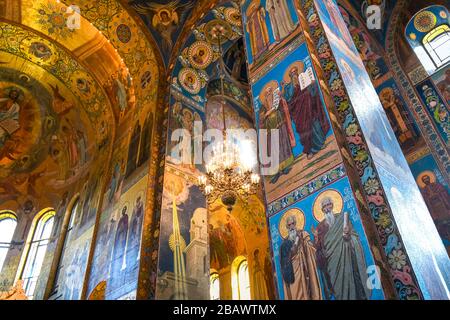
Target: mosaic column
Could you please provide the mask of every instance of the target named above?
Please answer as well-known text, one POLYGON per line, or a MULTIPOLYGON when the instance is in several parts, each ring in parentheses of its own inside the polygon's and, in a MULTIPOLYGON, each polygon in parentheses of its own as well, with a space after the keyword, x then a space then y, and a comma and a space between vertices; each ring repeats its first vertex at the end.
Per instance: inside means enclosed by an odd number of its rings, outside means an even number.
MULTIPOLYGON (((338 4, 342 15, 347 25, 367 71, 376 90, 402 150, 419 187, 447 251, 450 252, 450 235, 447 231, 447 226, 450 222, 450 193, 449 182, 450 176, 444 173, 450 172, 449 157, 445 144, 448 139, 445 128, 450 128, 450 113, 445 106, 445 74, 448 67, 444 67, 431 78, 417 59, 416 55, 407 43, 409 37, 416 37, 416 32, 405 30, 405 25, 401 22, 408 7, 413 4, 409 1, 397 1, 384 9, 383 16, 389 17, 389 21, 384 22, 385 34, 369 30, 366 26, 362 8, 358 10, 358 3, 352 4, 345 0, 339 0, 338 4), (419 65, 405 62, 409 60, 416 60, 419 65), (421 91, 424 97, 422 104, 420 100, 421 91), (411 67, 403 67, 406 63, 411 67), (403 48, 397 51, 396 47, 403 48)), ((429 31, 434 27, 443 23, 448 11, 440 5, 434 11, 435 20, 426 19, 420 20, 424 27, 423 31, 429 31)), ((417 19, 422 16, 417 14, 409 21, 412 26, 417 19)), ((416 39, 418 45, 422 40, 423 36, 416 39)))
POLYGON ((205 171, 203 159, 197 160, 198 151, 204 151, 203 130, 212 129, 222 129, 222 106, 224 106, 226 128, 248 128, 252 126, 252 111, 246 86, 238 84, 244 60, 239 40, 242 36, 240 14, 234 2, 219 5, 205 15, 196 25, 180 51, 171 73, 171 79, 168 84, 170 95, 164 103, 168 105, 164 118, 168 120, 160 127, 165 129, 161 142, 165 142, 161 149, 157 201, 161 209, 154 212, 151 223, 143 225, 149 232, 144 236, 145 258, 146 270, 141 273, 138 298, 163 299, 209 299, 210 267, 220 275, 221 298, 235 298, 233 280, 234 261, 246 261, 248 267, 251 297, 257 299, 274 298, 270 264, 266 260, 268 249, 267 226, 262 201, 256 196, 245 204, 237 202, 230 214, 220 202, 207 205, 206 200, 198 185, 198 176, 205 171), (224 63, 240 60, 241 63, 227 64, 228 70, 217 70, 223 52, 224 63), (211 35, 213 29, 224 29, 224 34, 220 42, 211 35), (189 144, 194 150, 180 154, 178 146, 189 144), (226 73, 223 88, 218 76, 226 73))
POLYGON ((278 129, 279 167, 277 172, 263 178, 280 299, 374 299, 397 298, 402 299, 447 298, 446 276, 449 267, 447 256, 412 175, 402 154, 379 100, 337 7, 333 1, 285 1, 256 0, 242 2, 242 8, 246 45, 256 121, 260 129, 278 129))

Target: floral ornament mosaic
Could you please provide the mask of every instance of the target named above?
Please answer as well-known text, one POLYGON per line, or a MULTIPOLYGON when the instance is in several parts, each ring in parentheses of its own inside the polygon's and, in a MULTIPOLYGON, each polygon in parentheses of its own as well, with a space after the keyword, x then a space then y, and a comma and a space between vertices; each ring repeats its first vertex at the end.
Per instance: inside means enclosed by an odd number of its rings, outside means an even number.
POLYGON ((333 99, 345 133, 348 147, 363 185, 372 218, 375 223, 377 232, 388 259, 390 270, 398 297, 403 300, 416 299, 421 299, 422 295, 419 289, 408 258, 404 251, 404 246, 399 237, 399 232, 388 207, 385 195, 379 182, 379 178, 374 166, 366 144, 363 139, 363 135, 341 77, 330 46, 313 2, 313 0, 302 0, 302 10, 305 15, 309 25, 311 35, 318 52, 320 62, 329 85, 333 99))
POLYGON ((285 208, 286 208, 310 195, 345 176, 345 169, 343 165, 337 167, 317 178, 308 183, 293 191, 281 198, 273 202, 268 205, 268 215, 269 217, 274 215, 285 208))
POLYGON ((52 36, 63 39, 67 39, 71 37, 74 33, 74 29, 68 28, 67 23, 67 19, 71 15, 67 13, 67 7, 56 2, 50 2, 41 4, 36 13, 35 17, 39 25, 46 30, 47 33, 52 36))
POLYGON ((450 135, 450 115, 449 111, 434 87, 430 80, 427 80, 421 84, 417 86, 417 90, 423 101, 427 109, 435 123, 438 128, 446 144, 449 145, 450 135))

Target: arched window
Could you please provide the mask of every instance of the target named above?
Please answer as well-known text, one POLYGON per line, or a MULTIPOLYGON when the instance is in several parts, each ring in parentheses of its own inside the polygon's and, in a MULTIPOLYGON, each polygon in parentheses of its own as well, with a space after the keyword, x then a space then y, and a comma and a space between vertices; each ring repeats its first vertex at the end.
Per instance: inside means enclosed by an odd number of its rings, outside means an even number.
POLYGON ((210 276, 210 299, 213 300, 220 300, 220 284, 219 275, 217 272, 213 272, 210 276))
POLYGON ((242 261, 238 268, 238 273, 239 295, 239 299, 242 300, 249 300, 251 299, 250 292, 250 281, 249 277, 248 264, 247 260, 243 260, 245 261, 242 261))
POLYGON ((445 64, 450 61, 450 27, 445 24, 439 26, 435 28, 426 35, 423 39, 423 46, 437 68, 439 68, 445 64))
POLYGON ((406 27, 405 31, 405 35, 410 45, 416 54, 426 71, 431 75, 446 64, 450 62, 450 38, 449 13, 446 7, 438 5, 434 5, 423 9, 418 12, 411 18, 406 27))
POLYGON ((54 222, 55 211, 51 209, 47 209, 42 213, 38 214, 36 223, 34 225, 31 230, 32 234, 26 253, 26 258, 21 278, 23 281, 23 286, 27 296, 32 300, 39 275, 44 261, 45 255, 50 238, 54 222))
POLYGON ((1 271, 8 252, 10 248, 12 239, 14 234, 17 223, 17 218, 13 212, 9 211, 0 211, 0 271, 1 271))
POLYGON ((251 298, 250 280, 248 266, 248 262, 246 258, 242 256, 239 256, 233 261, 232 266, 232 296, 233 300, 250 300, 251 298))
POLYGON ((66 263, 65 259, 65 255, 67 251, 68 244, 70 243, 72 236, 75 223, 75 218, 76 218, 79 206, 79 198, 77 197, 70 208, 69 215, 69 222, 64 232, 63 239, 63 244, 59 258, 58 264, 55 277, 53 281, 52 294, 56 293, 58 289, 58 283, 59 277, 66 263))

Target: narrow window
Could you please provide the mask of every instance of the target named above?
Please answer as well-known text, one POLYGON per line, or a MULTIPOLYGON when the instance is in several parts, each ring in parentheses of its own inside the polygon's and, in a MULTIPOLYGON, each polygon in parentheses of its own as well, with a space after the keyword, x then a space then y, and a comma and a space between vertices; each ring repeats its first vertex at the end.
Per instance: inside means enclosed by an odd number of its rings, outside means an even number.
POLYGON ((210 299, 213 300, 220 300, 220 283, 219 276, 217 272, 213 273, 211 273, 210 278, 210 299))
POLYGON ((17 224, 17 217, 13 212, 9 211, 1 211, 0 214, 0 271, 1 271, 6 258, 8 252, 10 248, 13 237, 17 224))
POLYGON ((22 277, 24 289, 29 299, 33 299, 34 293, 39 275, 44 261, 45 255, 50 238, 54 222, 54 217, 55 213, 53 210, 49 210, 40 216, 35 226, 31 231, 33 233, 28 248, 24 267, 22 277))
POLYGON ((428 33, 423 39, 423 46, 437 68, 439 68, 445 64, 450 61, 450 27, 447 25, 442 25, 437 27, 428 33))

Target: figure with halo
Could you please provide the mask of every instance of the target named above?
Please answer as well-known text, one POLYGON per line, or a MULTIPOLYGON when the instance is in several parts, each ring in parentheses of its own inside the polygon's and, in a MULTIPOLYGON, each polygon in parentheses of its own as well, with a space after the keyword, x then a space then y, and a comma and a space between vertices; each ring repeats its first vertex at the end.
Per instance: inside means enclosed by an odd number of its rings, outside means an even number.
POLYGON ((280 260, 284 291, 288 300, 321 300, 322 296, 315 257, 316 251, 310 237, 309 233, 303 229, 305 220, 303 212, 298 209, 290 209, 285 213, 280 222, 280 234, 284 239, 280 248, 280 260))
POLYGON ((326 299, 347 300, 365 300, 370 298, 370 289, 366 286, 367 278, 367 268, 360 239, 353 227, 350 221, 348 212, 343 212, 343 202, 341 194, 337 191, 333 190, 326 190, 319 195, 315 201, 313 208, 315 219, 320 221, 316 229, 312 228, 312 232, 315 240, 314 243, 316 250, 316 260, 324 283, 326 299))

